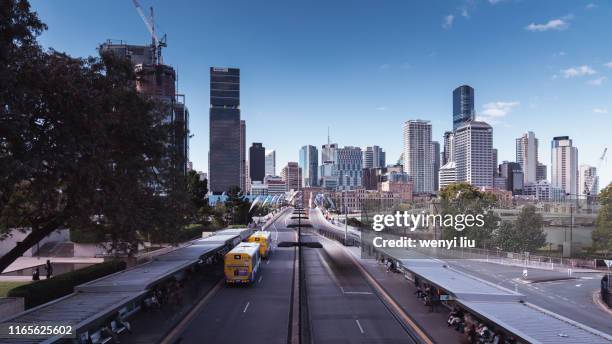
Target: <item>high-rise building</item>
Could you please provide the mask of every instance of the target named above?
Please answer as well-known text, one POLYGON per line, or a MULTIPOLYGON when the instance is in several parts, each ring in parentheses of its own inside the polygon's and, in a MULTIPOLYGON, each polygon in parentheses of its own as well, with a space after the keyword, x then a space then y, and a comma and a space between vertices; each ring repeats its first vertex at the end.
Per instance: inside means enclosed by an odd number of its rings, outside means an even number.
POLYGON ((173 158, 176 163, 175 167, 185 175, 188 170, 187 166, 189 159, 189 112, 185 102, 185 95, 176 93, 176 75, 174 67, 157 62, 154 46, 148 45, 144 46, 136 45, 129 45, 121 41, 114 41, 108 40, 99 47, 100 53, 111 53, 117 57, 127 59, 132 63, 136 76, 135 88, 138 93, 144 96, 153 98, 164 106, 165 122, 174 124, 174 129, 168 140, 176 155, 173 158))
POLYGON ((281 179, 285 182, 287 186, 287 190, 300 190, 302 187, 302 171, 297 162, 288 162, 286 166, 282 168, 281 175, 281 179))
POLYGON ((493 129, 489 124, 479 121, 472 121, 464 124, 455 130, 455 157, 457 177, 457 181, 462 182, 467 182, 477 188, 488 187, 493 187, 493 177, 494 175, 492 163, 493 159, 492 157, 493 129))
POLYGON ((538 151, 538 140, 533 132, 529 131, 516 139, 516 162, 520 164, 524 175, 524 184, 537 182, 538 151))
POLYGON ((338 184, 338 188, 342 190, 351 190, 362 186, 362 165, 363 161, 361 147, 345 146, 347 147, 340 148, 336 150, 337 160, 336 167, 337 165, 338 184))
POLYGON ((578 193, 578 172, 578 149, 572 145, 572 140, 567 136, 560 136, 558 137, 554 137, 551 143, 551 187, 562 189, 571 198, 575 198, 578 193))
POLYGON ((475 117, 474 104, 474 89, 467 85, 463 85, 456 88, 453 92, 453 130, 455 130, 468 122, 473 121, 475 117))
POLYGON ((228 68, 210 67, 210 132, 209 139, 210 143, 209 160, 209 188, 213 194, 220 194, 227 191, 233 186, 241 186, 241 131, 240 108, 240 70, 236 68, 228 68))
POLYGON ((524 176, 521 167, 520 163, 504 161, 503 163, 499 165, 499 173, 501 177, 505 179, 505 190, 512 191, 513 195, 519 195, 523 193, 524 187, 524 176))
POLYGON ((442 160, 441 165, 445 165, 449 162, 454 161, 454 133, 450 131, 446 131, 444 134, 444 143, 442 156, 442 160))
POLYGON ((492 151, 492 165, 494 177, 498 175, 498 150, 495 148, 493 148, 492 151))
POLYGON ((307 145, 302 147, 301 148, 299 154, 299 165, 302 170, 302 175, 303 179, 302 184, 305 187, 312 187, 318 185, 318 171, 319 167, 318 162, 318 151, 316 147, 311 145, 307 145))
POLYGON ((364 189, 369 190, 378 190, 379 183, 384 182, 384 175, 386 172, 386 168, 363 168, 362 175, 362 185, 364 189))
POLYGON ((240 120, 240 186, 241 190, 246 192, 248 188, 248 184, 250 185, 246 155, 246 120, 240 120))
POLYGON ((258 181, 263 182, 265 175, 265 147, 260 143, 254 142, 249 149, 249 174, 251 183, 258 181))
POLYGON ((543 180, 547 180, 547 167, 545 164, 538 162, 536 173, 536 180, 539 181, 543 180))
POLYGON ((375 145, 373 146, 368 146, 363 152, 363 168, 380 168, 385 167, 385 153, 381 147, 375 145))
POLYGON ((597 168, 593 166, 582 164, 579 168, 579 195, 584 198, 589 197, 593 197, 597 195, 598 191, 598 187, 597 168))
POLYGON ((431 137, 432 127, 429 121, 419 120, 410 120, 404 123, 403 132, 403 144, 404 170, 412 178, 413 184, 413 191, 416 193, 432 193, 434 190, 434 182, 432 148, 432 144, 431 137))
POLYGON ((433 168, 432 166, 433 172, 433 179, 434 183, 433 190, 438 192, 439 188, 439 178, 438 178, 440 167, 440 146, 439 142, 435 141, 432 141, 431 148, 432 146, 432 160, 433 168))
POLYGON ((336 163, 337 161, 337 156, 338 144, 334 143, 329 143, 322 145, 321 163, 336 163))
POLYGON ((275 150, 266 150, 265 157, 265 173, 266 175, 275 176, 276 174, 276 154, 275 150))

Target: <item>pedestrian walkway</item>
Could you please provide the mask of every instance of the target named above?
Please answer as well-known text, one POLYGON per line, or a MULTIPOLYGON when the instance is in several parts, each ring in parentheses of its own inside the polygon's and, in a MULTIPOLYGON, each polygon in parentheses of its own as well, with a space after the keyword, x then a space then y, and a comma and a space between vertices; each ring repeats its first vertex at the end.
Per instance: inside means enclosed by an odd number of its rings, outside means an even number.
POLYGON ((387 272, 386 267, 373 259, 361 259, 359 249, 351 249, 351 253, 356 257, 361 264, 385 290, 402 308, 431 338, 435 343, 460 343, 465 339, 460 333, 451 328, 446 326, 448 317, 450 310, 440 305, 435 312, 431 312, 429 307, 424 305, 422 301, 416 297, 414 284, 399 273, 387 272))

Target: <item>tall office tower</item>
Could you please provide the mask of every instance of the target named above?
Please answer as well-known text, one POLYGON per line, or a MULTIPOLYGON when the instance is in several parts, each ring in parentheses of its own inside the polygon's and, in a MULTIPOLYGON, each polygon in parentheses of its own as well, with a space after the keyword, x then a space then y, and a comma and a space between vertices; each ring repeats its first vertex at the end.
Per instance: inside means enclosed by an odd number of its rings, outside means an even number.
POLYGON ((153 98, 165 106, 166 122, 175 124, 173 131, 168 139, 170 145, 174 150, 176 161, 175 167, 183 173, 187 173, 187 166, 189 159, 189 112, 185 102, 185 94, 176 94, 176 75, 174 67, 157 62, 154 47, 150 45, 144 46, 126 44, 122 41, 114 41, 108 40, 99 47, 100 53, 110 53, 118 57, 128 59, 132 64, 137 77, 135 85, 137 92, 144 96, 153 98))
POLYGON ((373 146, 368 146, 363 152, 363 168, 380 168, 385 167, 386 160, 385 153, 381 147, 375 145, 373 146))
POLYGON ((551 186, 561 189, 571 198, 575 198, 578 192, 578 152, 577 148, 572 146, 572 140, 567 136, 560 136, 558 137, 554 137, 551 143, 551 186))
POLYGON ((324 163, 336 163, 337 161, 337 156, 338 144, 334 143, 323 144, 322 147, 321 162, 324 163))
POLYGON ((499 170, 500 176, 504 178, 506 183, 505 190, 512 191, 513 195, 519 195, 523 193, 524 187, 524 176, 520 163, 504 161, 503 163, 499 165, 499 170))
POLYGON ((330 143, 329 136, 328 137, 328 143, 323 145, 321 151, 321 164, 319 174, 319 185, 327 190, 335 190, 338 185, 337 160, 337 156, 338 144, 330 143))
POLYGON ((362 186, 362 167, 363 161, 361 148, 359 147, 348 146, 337 149, 337 162, 338 188, 341 190, 351 190, 362 186))
POLYGON ((318 151, 316 147, 311 145, 307 145, 302 147, 301 147, 299 155, 299 165, 302 170, 302 174, 303 178, 302 185, 305 187, 312 187, 318 185, 318 171, 319 167, 318 162, 318 151))
POLYGON ((416 193, 432 193, 434 189, 433 159, 431 145, 432 145, 431 136, 432 127, 430 121, 418 120, 410 120, 404 123, 403 132, 403 142, 404 172, 411 176, 413 183, 413 191, 416 193))
POLYGON ((373 161, 373 157, 374 153, 372 148, 373 147, 369 146, 363 151, 363 168, 373 168, 374 164, 373 161))
POLYGON ((240 186, 241 190, 246 191, 250 185, 250 180, 247 184, 249 178, 248 173, 248 169, 246 155, 246 124, 245 120, 240 120, 240 186))
POLYGON ((516 139, 516 162, 520 164, 523 172, 525 184, 537 182, 538 151, 538 140, 533 132, 529 131, 516 139))
POLYGON ((302 187, 301 180, 302 182, 302 171, 297 162, 288 162, 286 166, 282 168, 281 175, 281 179, 285 182, 287 186, 287 190, 300 190, 302 187))
POLYGON ((249 149, 249 175, 251 183, 259 181, 259 182, 263 182, 265 175, 265 147, 263 147, 262 143, 256 143, 255 141, 249 149))
POLYGON ((210 143, 209 160, 209 188, 213 194, 220 194, 227 191, 233 186, 241 186, 241 131, 240 108, 240 70, 236 68, 228 68, 210 67, 210 132, 209 139, 210 143))
POLYGON ((498 151, 496 148, 492 148, 492 164, 493 172, 494 176, 497 175, 498 169, 498 151))
POLYGON ((446 131, 444 134, 444 143, 442 157, 442 165, 446 165, 449 162, 454 161, 454 133, 450 131, 446 131))
POLYGON ((453 129, 454 131, 461 126, 475 119, 474 102, 474 89, 467 85, 463 85, 456 88, 453 92, 453 129))
POLYGON ((479 121, 471 121, 459 127, 455 132, 455 158, 457 173, 457 181, 462 182, 467 182, 476 187, 493 187, 493 174, 492 157, 493 129, 489 124, 479 121))
POLYGON ((547 180, 547 167, 545 164, 541 163, 538 162, 536 173, 536 181, 547 180))
POLYGON ((598 191, 598 184, 597 171, 596 167, 588 165, 580 165, 579 170, 579 195, 585 197, 593 197, 597 195, 598 191))
POLYGON ((266 150, 265 157, 265 173, 266 175, 275 176, 276 174, 276 155, 275 150, 266 150))
POLYGON ((439 142, 435 141, 432 141, 431 145, 432 149, 432 160, 433 168, 432 166, 433 172, 433 180, 434 184, 433 188, 434 192, 439 190, 439 180, 438 175, 439 177, 440 163, 440 146, 439 142))

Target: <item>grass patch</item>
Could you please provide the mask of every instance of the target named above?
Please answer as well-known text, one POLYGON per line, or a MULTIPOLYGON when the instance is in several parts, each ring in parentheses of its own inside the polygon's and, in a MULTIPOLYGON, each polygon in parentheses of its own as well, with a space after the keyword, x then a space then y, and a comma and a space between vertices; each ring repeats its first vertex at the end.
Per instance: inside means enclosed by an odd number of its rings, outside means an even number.
POLYGON ((9 290, 20 286, 23 285, 31 283, 30 281, 0 281, 0 297, 6 297, 9 290))

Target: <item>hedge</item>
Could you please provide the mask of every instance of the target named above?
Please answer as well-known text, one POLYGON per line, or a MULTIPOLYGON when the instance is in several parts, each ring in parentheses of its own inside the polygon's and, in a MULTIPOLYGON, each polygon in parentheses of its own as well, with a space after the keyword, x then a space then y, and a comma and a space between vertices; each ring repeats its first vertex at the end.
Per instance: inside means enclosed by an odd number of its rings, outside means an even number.
POLYGON ((123 261, 114 260, 93 265, 85 268, 59 275, 50 279, 45 279, 11 289, 6 296, 13 297, 24 297, 25 308, 28 309, 51 301, 69 294, 74 291, 74 287, 79 285, 102 277, 125 269, 127 264, 123 261))

